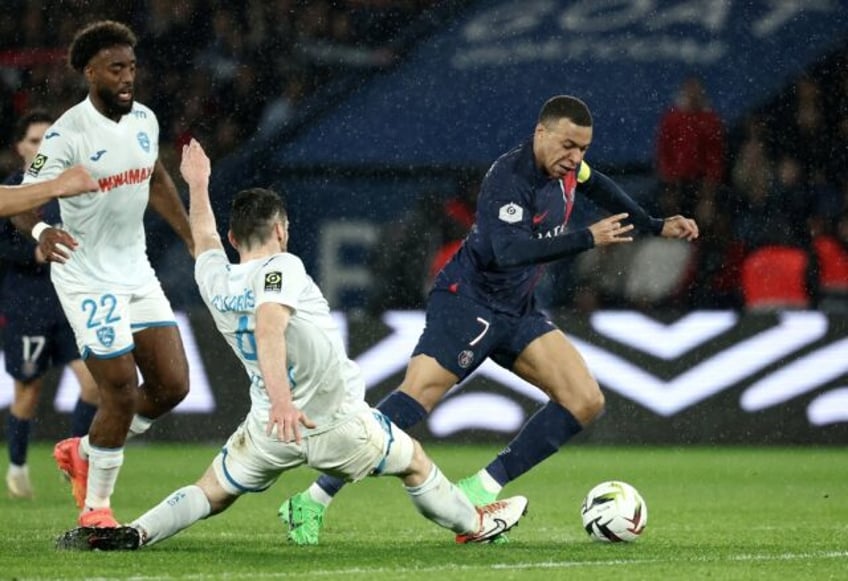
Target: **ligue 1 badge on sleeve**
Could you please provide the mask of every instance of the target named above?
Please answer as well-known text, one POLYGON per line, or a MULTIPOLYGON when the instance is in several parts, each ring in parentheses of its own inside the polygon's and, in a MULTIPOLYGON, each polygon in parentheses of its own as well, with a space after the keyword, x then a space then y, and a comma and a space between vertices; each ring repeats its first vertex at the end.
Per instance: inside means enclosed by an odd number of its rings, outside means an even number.
POLYGON ((49 158, 42 153, 38 153, 33 160, 27 170, 27 174, 33 177, 37 177, 49 158))
POLYGON ((499 219, 502 221, 510 224, 520 222, 523 218, 523 211, 522 207, 512 202, 502 206, 499 210, 499 219))
POLYGON ((278 292, 281 290, 282 280, 282 273, 278 271, 273 271, 265 274, 264 281, 264 290, 267 292, 278 292))

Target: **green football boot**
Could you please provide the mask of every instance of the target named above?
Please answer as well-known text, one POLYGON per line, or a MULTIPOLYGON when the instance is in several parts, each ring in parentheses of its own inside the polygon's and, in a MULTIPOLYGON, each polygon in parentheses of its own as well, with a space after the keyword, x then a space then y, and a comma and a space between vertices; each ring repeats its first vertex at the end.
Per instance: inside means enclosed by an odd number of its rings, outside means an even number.
POLYGON ((295 495, 282 503, 278 511, 278 515, 288 528, 287 539, 297 545, 317 545, 326 507, 320 503, 312 499, 307 491, 295 495))

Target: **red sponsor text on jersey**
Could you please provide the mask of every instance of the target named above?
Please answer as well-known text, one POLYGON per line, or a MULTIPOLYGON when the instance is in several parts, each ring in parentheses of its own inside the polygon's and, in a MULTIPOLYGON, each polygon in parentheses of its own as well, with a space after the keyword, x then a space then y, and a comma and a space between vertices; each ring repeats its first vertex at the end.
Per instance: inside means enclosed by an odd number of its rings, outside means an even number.
POLYGON ((137 184, 145 182, 150 178, 154 170, 153 166, 150 167, 129 169, 121 173, 98 179, 99 189, 105 192, 121 186, 137 184))

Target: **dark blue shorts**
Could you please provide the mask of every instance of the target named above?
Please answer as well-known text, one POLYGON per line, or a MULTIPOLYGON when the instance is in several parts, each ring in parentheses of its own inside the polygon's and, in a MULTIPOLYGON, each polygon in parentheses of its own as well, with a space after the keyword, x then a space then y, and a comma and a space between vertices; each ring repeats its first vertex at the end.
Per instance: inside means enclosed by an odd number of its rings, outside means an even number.
POLYGON ((41 377, 52 367, 66 364, 80 357, 73 332, 60 310, 51 317, 33 317, 33 311, 22 313, 7 313, 7 323, 3 330, 3 347, 6 372, 15 379, 24 382, 41 377))
POLYGON ((425 354, 434 358, 446 369, 458 376, 461 381, 478 367, 488 357, 510 371, 519 355, 534 339, 558 328, 543 313, 536 311, 524 316, 515 316, 495 312, 467 297, 445 291, 436 291, 431 294, 427 305, 426 326, 412 355, 425 354))

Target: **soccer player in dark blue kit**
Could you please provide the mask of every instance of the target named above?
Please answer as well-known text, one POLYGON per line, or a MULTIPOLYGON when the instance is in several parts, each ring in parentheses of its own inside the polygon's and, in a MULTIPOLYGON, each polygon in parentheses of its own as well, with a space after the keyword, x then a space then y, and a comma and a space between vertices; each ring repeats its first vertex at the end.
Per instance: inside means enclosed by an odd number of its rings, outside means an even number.
MULTIPOLYGON (((22 234, 6 219, 0 219, 0 257, 5 265, 2 283, 2 310, 6 319, 3 335, 6 371, 14 380, 14 398, 7 420, 9 467, 6 474, 7 491, 11 498, 32 498, 33 492, 27 465, 27 455, 32 423, 35 417, 44 375, 53 365, 69 365, 80 384, 80 395, 73 412, 71 430, 73 435, 85 435, 96 411, 97 393, 96 384, 81 359, 73 335, 58 301, 49 276, 49 267, 34 241, 22 234)), ((43 136, 54 120, 47 112, 33 111, 18 121, 14 137, 14 145, 26 168, 33 161, 43 136)), ((58 202, 52 201, 41 208, 42 220, 52 224, 60 223, 58 202)), ((18 171, 3 182, 8 185, 20 184, 24 171, 18 171)))
MULTIPOLYGON (((599 415, 604 407, 604 396, 576 347, 537 307, 533 292, 544 264, 597 247, 631 242, 633 228, 662 237, 695 240, 699 234, 696 222, 680 215, 664 219, 653 218, 608 177, 590 167, 583 159, 593 137, 592 116, 584 102, 572 96, 555 96, 543 105, 532 138, 498 158, 484 177, 477 205, 476 222, 459 250, 438 275, 428 302, 425 328, 411 357, 403 383, 376 407, 405 430, 423 420, 449 389, 466 377, 488 357, 543 391, 551 400, 529 418, 515 438, 483 469, 458 483, 475 505, 493 501, 506 484, 549 457, 599 415), (569 228, 569 219, 578 197, 585 196, 613 214, 585 228, 569 228)), ((283 502, 279 514, 289 527, 288 538, 296 544, 316 544, 326 508, 343 483, 323 475, 307 490, 283 502)))

